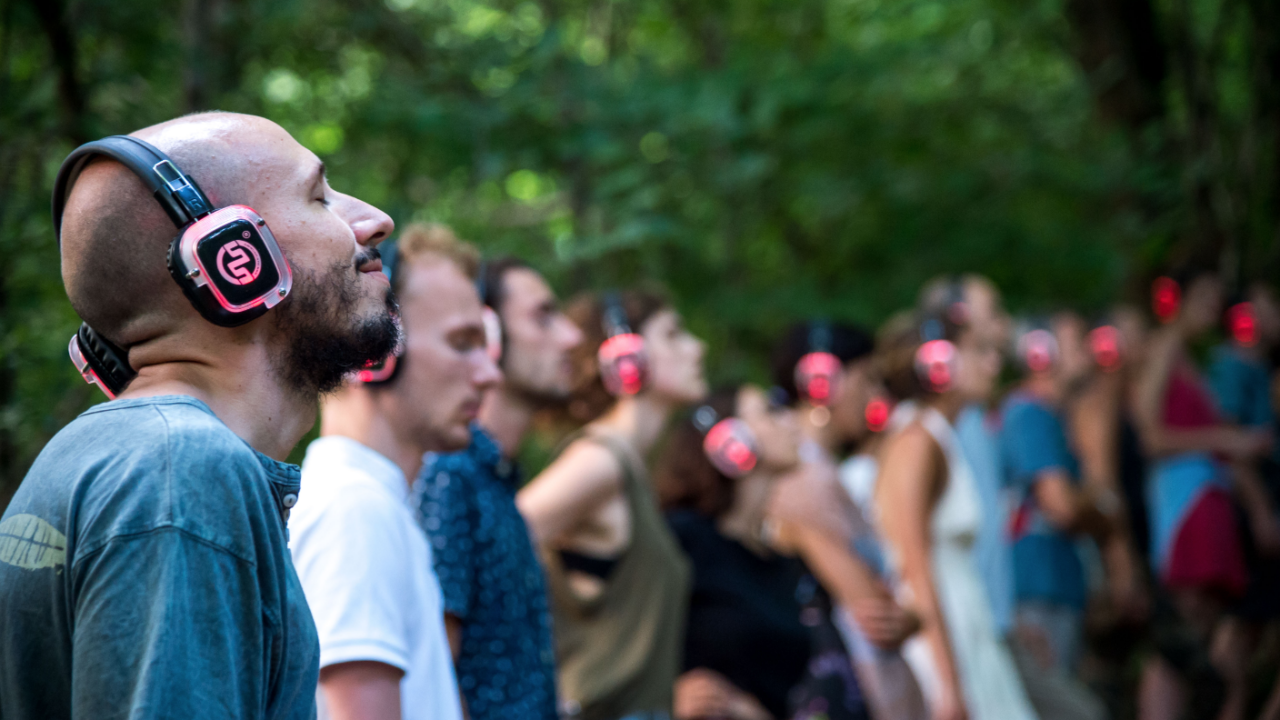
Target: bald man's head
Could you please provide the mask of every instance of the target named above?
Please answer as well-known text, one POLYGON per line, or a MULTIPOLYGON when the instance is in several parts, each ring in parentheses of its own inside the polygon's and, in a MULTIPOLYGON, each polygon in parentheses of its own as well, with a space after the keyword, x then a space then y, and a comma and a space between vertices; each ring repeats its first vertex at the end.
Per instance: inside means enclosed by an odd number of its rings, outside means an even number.
MULTIPOLYGON (((82 319, 113 342, 126 347, 168 329, 175 322, 195 314, 166 270, 166 253, 178 230, 139 178, 121 164, 100 155, 84 169, 71 190, 62 222, 62 274, 70 301, 82 319)), ((132 134, 162 149, 180 168, 199 183, 216 208, 234 204, 253 204, 248 181, 252 171, 247 145, 258 144, 257 133, 288 135, 273 123, 257 117, 224 113, 206 113, 173 120, 132 134)))
POLYGON ((268 314, 272 321, 253 320, 241 331, 215 328, 198 314, 166 270, 168 246, 179 231, 139 178, 115 160, 99 157, 86 166, 70 191, 62 221, 62 271, 70 302, 83 320, 112 342, 127 349, 167 336, 222 331, 248 337, 264 327, 288 346, 279 352, 281 376, 300 389, 326 389, 340 382, 342 373, 389 352, 395 341, 396 327, 388 309, 393 306, 374 246, 389 235, 394 225, 382 211, 329 188, 322 163, 277 124, 255 116, 216 112, 187 116, 132 133, 163 151, 204 190, 214 208, 237 204, 252 207, 265 219, 294 272, 294 293, 268 314), (283 358, 307 356, 306 347, 324 347, 319 360, 300 368, 283 358))

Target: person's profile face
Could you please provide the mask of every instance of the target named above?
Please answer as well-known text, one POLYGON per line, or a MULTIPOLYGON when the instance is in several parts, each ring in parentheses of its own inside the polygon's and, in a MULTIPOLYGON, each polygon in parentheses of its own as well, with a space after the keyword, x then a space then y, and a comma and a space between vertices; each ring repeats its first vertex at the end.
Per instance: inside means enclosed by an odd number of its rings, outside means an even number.
POLYGON ((334 190, 329 186, 322 162, 277 125, 263 121, 250 126, 242 143, 255 173, 253 206, 267 222, 290 264, 303 276, 324 277, 335 267, 342 267, 355 293, 354 306, 349 309, 353 316, 365 318, 385 312, 385 299, 388 282, 371 248, 390 236, 395 226, 389 216, 366 202, 334 190))
POLYGON ((1057 375, 1065 382, 1072 383, 1088 375, 1094 367, 1093 359, 1087 344, 1087 326, 1083 319, 1073 314, 1066 314, 1055 318, 1052 324, 1053 334, 1058 346, 1057 375))
POLYGON ((868 433, 866 422, 866 408, 878 386, 873 370, 871 359, 867 357, 845 364, 837 390, 830 406, 832 428, 843 442, 858 442, 868 433))
POLYGON ((515 268, 503 273, 502 307, 498 309, 503 327, 505 338, 503 361, 506 387, 528 396, 550 401, 566 399, 571 392, 574 370, 570 353, 582 340, 582 332, 561 310, 556 297, 541 275, 529 268, 515 268))
POLYGON ((757 441, 757 457, 761 467, 774 470, 785 471, 799 463, 798 449, 800 438, 799 426, 791 409, 772 401, 767 393, 756 385, 744 385, 737 394, 735 415, 750 428, 757 441))
POLYGON ((1185 291, 1182 311, 1187 329, 1193 334, 1200 334, 1215 328, 1223 311, 1223 291, 1221 282, 1216 275, 1202 275, 1191 282, 1185 291))
POLYGON ((486 349, 481 304, 473 283, 455 264, 442 258, 429 257, 402 264, 403 280, 400 296, 404 342, 401 370, 389 391, 397 408, 398 419, 402 426, 412 428, 415 436, 431 450, 448 451, 464 449, 470 441, 470 423, 476 419, 484 392, 501 381, 501 375, 486 349))
POLYGON ((1002 365, 1002 357, 999 345, 981 333, 974 331, 967 331, 962 333, 956 343, 957 351, 957 360, 956 379, 951 391, 957 394, 966 402, 981 402, 989 399, 995 390, 996 384, 1002 365))
POLYGON ((684 327, 679 315, 671 308, 664 308, 652 315, 639 329, 644 340, 650 366, 649 392, 673 403, 682 405, 699 401, 706 396, 708 390, 703 371, 704 344, 684 327))

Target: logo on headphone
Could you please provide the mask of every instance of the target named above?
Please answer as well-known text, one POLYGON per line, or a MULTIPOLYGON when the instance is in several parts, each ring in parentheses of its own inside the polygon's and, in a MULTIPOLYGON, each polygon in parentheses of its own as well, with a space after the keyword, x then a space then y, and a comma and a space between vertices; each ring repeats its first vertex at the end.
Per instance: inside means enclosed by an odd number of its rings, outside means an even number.
MULTIPOLYGON (((249 243, 242 240, 235 240, 221 247, 216 258, 216 264, 219 272, 225 280, 237 285, 246 285, 257 279, 262 269, 262 265, 258 251, 249 243)), ((243 231, 243 238, 250 238, 250 231, 243 231)))

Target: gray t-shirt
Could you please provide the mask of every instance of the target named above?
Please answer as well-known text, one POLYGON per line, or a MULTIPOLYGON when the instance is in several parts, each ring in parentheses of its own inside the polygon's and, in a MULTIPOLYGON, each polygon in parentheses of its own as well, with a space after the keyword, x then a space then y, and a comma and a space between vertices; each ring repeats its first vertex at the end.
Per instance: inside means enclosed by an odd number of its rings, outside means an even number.
POLYGON ((287 548, 286 518, 299 490, 299 469, 259 454, 227 428, 203 403, 183 395, 108 402, 90 409, 57 434, 38 457, 0 521, 0 720, 60 720, 64 718, 294 719, 314 718, 319 649, 315 628, 287 548))

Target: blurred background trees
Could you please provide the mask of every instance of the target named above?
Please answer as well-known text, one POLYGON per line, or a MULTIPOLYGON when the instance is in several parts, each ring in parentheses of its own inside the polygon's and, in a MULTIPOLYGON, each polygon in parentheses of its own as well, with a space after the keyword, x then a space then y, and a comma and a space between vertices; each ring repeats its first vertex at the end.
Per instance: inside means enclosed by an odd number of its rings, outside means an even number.
POLYGON ((545 271, 564 293, 652 278, 666 287, 710 347, 713 377, 758 375, 773 335, 792 319, 819 314, 873 324, 911 301, 921 281, 939 272, 980 271, 996 279, 1014 307, 1072 306, 1095 312, 1117 298, 1141 301, 1152 273, 1169 263, 1220 263, 1233 281, 1270 277, 1280 259, 1276 220, 1280 183, 1280 4, 1268 0, 249 0, 0 0, 0 507, 48 436, 98 397, 67 363, 65 346, 77 323, 62 291, 48 208, 53 175, 62 157, 80 142, 206 108, 248 112, 275 119, 327 161, 333 186, 380 205, 402 224, 421 218, 448 222, 488 252, 517 252, 545 271))

